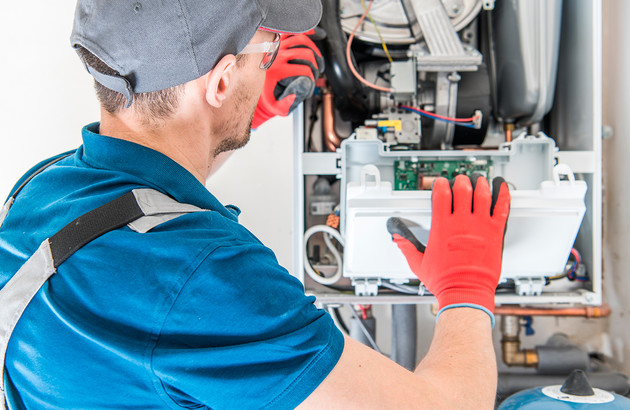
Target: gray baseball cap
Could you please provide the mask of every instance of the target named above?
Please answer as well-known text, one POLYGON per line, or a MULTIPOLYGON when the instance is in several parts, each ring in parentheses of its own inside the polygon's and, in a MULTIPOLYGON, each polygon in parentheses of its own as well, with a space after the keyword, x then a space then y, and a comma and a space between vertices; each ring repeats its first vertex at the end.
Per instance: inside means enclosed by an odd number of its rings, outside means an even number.
POLYGON ((209 72, 222 57, 228 54, 236 54, 246 46, 258 29, 289 33, 301 33, 314 28, 320 20, 322 9, 321 0, 87 0, 78 0, 76 8, 73 30, 70 40, 73 47, 82 46, 121 75, 109 75, 99 72, 86 64, 86 69, 101 84, 124 95, 127 99, 127 107, 131 104, 133 93, 151 92, 168 88, 193 80, 209 72))

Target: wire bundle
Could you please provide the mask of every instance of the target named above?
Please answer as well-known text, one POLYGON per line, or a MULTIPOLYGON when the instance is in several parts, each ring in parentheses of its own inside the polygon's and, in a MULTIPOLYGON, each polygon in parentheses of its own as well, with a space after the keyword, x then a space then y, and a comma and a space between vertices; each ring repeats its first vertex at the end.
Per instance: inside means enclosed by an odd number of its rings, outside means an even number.
POLYGON ((551 281, 557 280, 565 278, 569 279, 570 281, 574 281, 585 282, 589 280, 588 276, 577 276, 577 270, 580 265, 581 261, 581 256, 577 249, 573 248, 571 250, 571 255, 574 260, 570 268, 567 268, 564 273, 556 276, 546 277, 547 281, 547 285, 551 281))
MULTIPOLYGON (((391 88, 379 86, 368 81, 359 74, 354 65, 352 59, 351 46, 357 31, 367 16, 371 20, 381 40, 383 49, 390 63, 393 61, 378 27, 372 18, 369 13, 374 0, 370 0, 366 8, 364 0, 361 0, 364 11, 349 37, 346 46, 346 55, 347 63, 352 73, 360 82, 369 87, 384 92, 391 92, 395 91, 391 88)), ((429 112, 421 109, 400 104, 399 108, 407 111, 411 111, 423 116, 439 121, 454 123, 459 126, 476 129, 480 128, 478 124, 474 122, 480 119, 479 114, 469 118, 456 118, 448 117, 429 112)))
POLYGON ((581 255, 574 247, 571 251, 571 256, 572 254, 575 259, 574 263, 572 266, 570 270, 567 274, 567 278, 572 281, 576 280, 582 282, 586 282, 589 278, 586 276, 578 276, 576 270, 579 265, 581 261, 581 255))
POLYGON ((474 122, 479 119, 479 116, 477 115, 467 118, 456 118, 444 116, 429 112, 418 108, 405 105, 398 105, 398 108, 407 111, 413 112, 419 115, 427 117, 435 120, 444 122, 453 123, 456 125, 464 127, 476 129, 477 127, 474 122))

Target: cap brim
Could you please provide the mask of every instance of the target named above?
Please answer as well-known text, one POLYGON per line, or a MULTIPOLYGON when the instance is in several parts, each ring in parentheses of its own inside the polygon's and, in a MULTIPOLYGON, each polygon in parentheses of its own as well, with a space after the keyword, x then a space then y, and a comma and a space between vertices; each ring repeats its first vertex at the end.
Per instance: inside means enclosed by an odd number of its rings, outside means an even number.
POLYGON ((317 26, 322 16, 322 5, 320 0, 274 0, 270 2, 267 14, 260 27, 261 28, 273 31, 291 33, 302 33, 310 30, 317 26))

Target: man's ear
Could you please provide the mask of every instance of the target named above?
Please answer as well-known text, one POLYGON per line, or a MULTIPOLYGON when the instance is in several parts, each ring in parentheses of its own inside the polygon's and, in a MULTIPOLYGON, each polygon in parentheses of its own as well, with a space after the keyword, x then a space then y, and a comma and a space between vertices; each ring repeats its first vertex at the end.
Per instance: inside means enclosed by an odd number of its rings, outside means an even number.
POLYGON ((227 96, 227 91, 230 87, 236 61, 236 57, 230 54, 223 57, 210 72, 206 74, 206 95, 205 93, 206 100, 210 105, 217 108, 221 107, 223 102, 227 96))

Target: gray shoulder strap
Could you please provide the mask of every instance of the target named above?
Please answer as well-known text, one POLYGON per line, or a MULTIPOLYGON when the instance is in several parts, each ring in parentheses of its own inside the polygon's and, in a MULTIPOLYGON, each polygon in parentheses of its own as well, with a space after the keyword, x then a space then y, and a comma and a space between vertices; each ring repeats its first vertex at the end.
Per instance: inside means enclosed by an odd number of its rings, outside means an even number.
POLYGON ((134 195, 139 206, 145 215, 128 224, 129 227, 139 233, 145 233, 157 226, 187 213, 197 212, 205 210, 192 205, 179 203, 170 197, 152 189, 138 189, 133 191, 134 195))
MULTIPOLYGON (((0 364, 0 410, 6 409, 4 383, 5 356, 11 335, 15 327, 29 303, 45 282, 57 272, 57 267, 77 250, 97 237, 103 234, 126 224, 136 232, 145 233, 165 222, 187 213, 203 211, 205 210, 188 204, 182 204, 164 194, 152 189, 137 189, 77 218, 52 237, 43 241, 35 253, 23 264, 19 270, 0 291, 0 364), (77 226, 83 227, 77 230, 77 226)), ((9 209, 13 201, 8 201, 0 213, 0 227, 9 209)))

